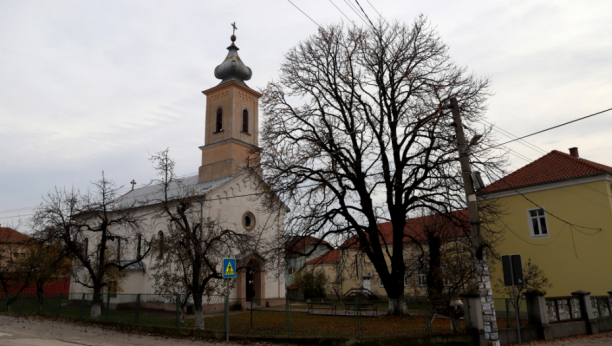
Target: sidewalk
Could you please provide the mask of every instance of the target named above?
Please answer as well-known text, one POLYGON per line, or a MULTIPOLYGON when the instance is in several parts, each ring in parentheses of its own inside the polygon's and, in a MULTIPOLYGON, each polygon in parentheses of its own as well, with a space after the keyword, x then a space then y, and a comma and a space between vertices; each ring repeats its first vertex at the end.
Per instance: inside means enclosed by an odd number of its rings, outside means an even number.
MULTIPOLYGON (((550 341, 543 341, 535 342, 523 343, 523 345, 535 345, 558 346, 607 346, 612 345, 612 332, 595 335, 589 335, 558 339, 550 341)), ((515 344, 511 346, 516 346, 519 344, 515 344)))

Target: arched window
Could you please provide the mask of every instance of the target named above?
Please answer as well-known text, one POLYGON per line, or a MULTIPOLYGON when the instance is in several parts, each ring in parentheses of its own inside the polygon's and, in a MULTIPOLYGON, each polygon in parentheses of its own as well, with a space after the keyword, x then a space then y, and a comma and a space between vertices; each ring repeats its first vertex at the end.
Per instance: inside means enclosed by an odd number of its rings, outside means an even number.
POLYGON ((117 262, 120 262, 121 260, 121 238, 119 237, 117 237, 117 262))
POLYGON ((249 126, 249 117, 248 110, 244 109, 243 111, 242 122, 242 132, 248 133, 249 126))
POLYGON ((84 253, 84 257, 87 257, 88 255, 88 238, 85 238, 83 242, 84 253))
POLYGON ((216 132, 219 132, 223 130, 223 112, 222 108, 218 108, 217 110, 216 119, 216 132))
POLYGON ((140 259, 141 255, 142 236, 141 234, 138 234, 137 237, 137 244, 136 255, 137 255, 136 259, 140 259))
POLYGON ((164 235, 163 231, 160 230, 158 233, 159 243, 158 242, 159 250, 159 257, 160 259, 163 258, 164 252, 164 235))

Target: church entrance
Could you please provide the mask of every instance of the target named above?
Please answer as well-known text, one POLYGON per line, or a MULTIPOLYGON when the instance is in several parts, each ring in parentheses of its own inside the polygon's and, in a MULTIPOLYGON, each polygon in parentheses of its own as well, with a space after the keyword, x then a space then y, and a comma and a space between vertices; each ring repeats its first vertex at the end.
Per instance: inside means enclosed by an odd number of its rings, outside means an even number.
POLYGON ((254 281, 255 273, 253 268, 248 266, 246 274, 246 300, 248 301, 252 301, 255 296, 255 286, 254 281))
POLYGON ((246 267, 245 280, 245 297, 247 301, 253 301, 257 304, 259 299, 260 300, 264 298, 262 290, 263 286, 262 278, 262 265, 258 259, 251 259, 248 263, 246 267))

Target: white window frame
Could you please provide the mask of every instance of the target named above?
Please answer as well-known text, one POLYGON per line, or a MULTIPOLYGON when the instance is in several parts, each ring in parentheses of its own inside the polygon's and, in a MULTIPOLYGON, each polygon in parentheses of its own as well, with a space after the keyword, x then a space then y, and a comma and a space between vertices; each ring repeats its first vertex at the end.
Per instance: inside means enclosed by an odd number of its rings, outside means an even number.
POLYGON ((426 277, 427 279, 427 274, 424 272, 419 270, 417 274, 417 282, 418 286, 422 287, 427 286, 426 277), (421 279, 423 279, 423 283, 421 283, 421 279))
POLYGON ((546 209, 543 207, 538 208, 527 209, 527 218, 529 227, 530 235, 531 239, 538 238, 546 238, 550 237, 550 228, 547 221, 546 209), (534 219, 538 220, 538 230, 539 234, 536 234, 534 229, 533 222, 534 219), (540 219, 543 219, 546 227, 546 234, 542 234, 541 223, 540 219), (543 215, 536 215, 535 217, 531 215, 531 211, 538 211, 543 210, 543 215))

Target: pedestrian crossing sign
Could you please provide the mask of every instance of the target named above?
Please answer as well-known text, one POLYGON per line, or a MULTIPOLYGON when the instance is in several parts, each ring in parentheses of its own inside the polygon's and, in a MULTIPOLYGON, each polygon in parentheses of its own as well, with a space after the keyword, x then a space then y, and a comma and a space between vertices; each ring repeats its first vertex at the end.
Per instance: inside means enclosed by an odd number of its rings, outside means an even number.
POLYGON ((234 258, 224 258, 223 261, 223 278, 229 279, 230 278, 235 278, 236 276, 236 259, 234 258))

